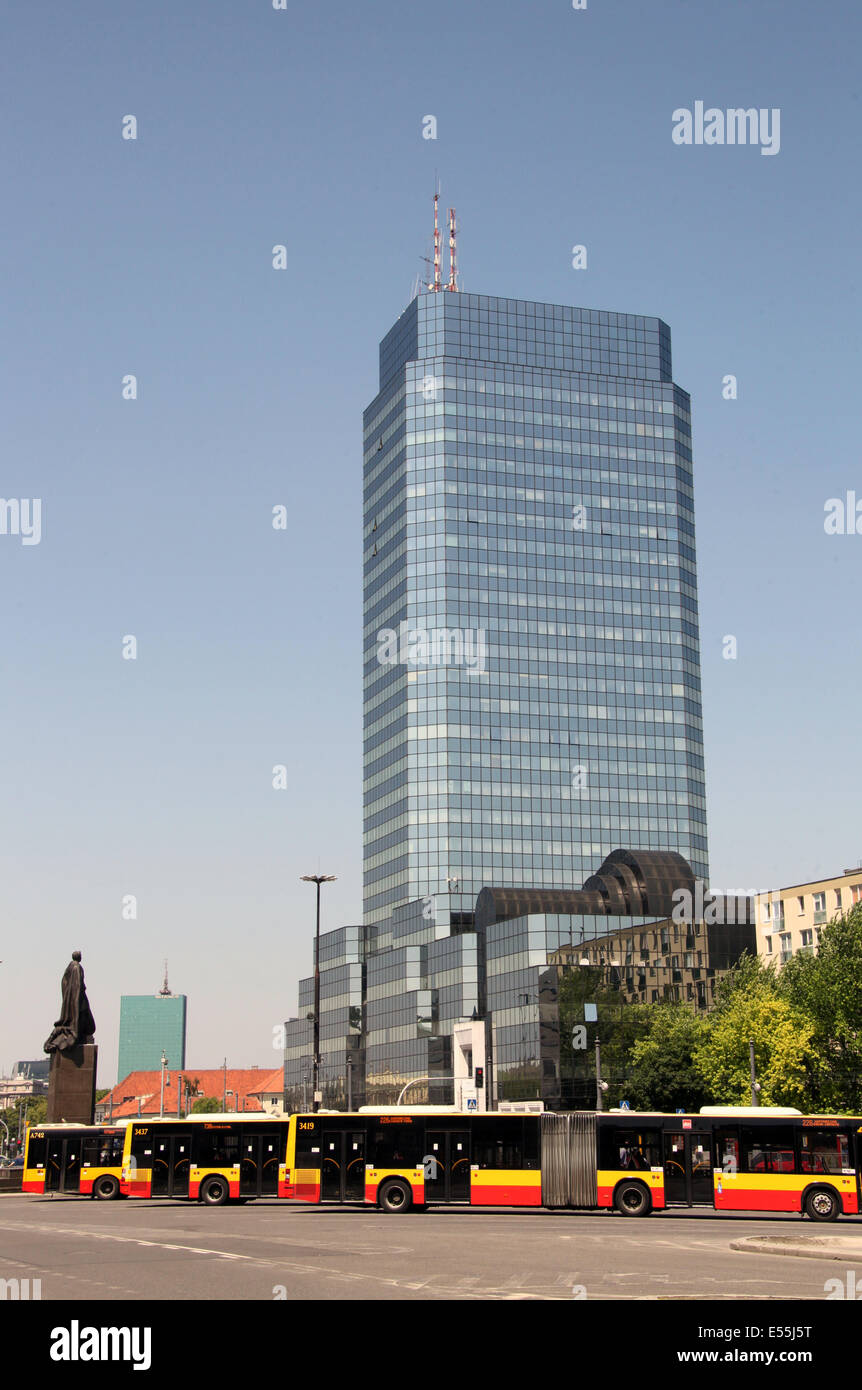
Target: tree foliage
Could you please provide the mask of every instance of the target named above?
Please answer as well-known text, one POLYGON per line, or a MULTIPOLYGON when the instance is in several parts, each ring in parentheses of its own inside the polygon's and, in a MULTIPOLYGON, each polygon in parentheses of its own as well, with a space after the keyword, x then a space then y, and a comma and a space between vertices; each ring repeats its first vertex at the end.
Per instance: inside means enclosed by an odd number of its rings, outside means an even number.
POLYGON ((803 1011, 813 1024, 811 1065, 813 1109, 858 1112, 862 1109, 862 906, 861 902, 823 928, 817 954, 797 954, 784 966, 778 978, 782 994, 797 1009, 803 1011))
POLYGON ((679 1109, 693 1112, 712 1098, 709 1087, 694 1060, 696 1052, 702 1046, 709 1031, 707 1022, 682 1003, 665 1002, 639 1007, 646 1026, 644 1034, 635 1040, 630 1055, 630 1074, 627 1083, 626 1097, 634 1109, 674 1112, 679 1109))
POLYGON ((754 1040, 757 1081, 761 1084, 760 1104, 805 1107, 810 1101, 809 1063, 814 1026, 806 1014, 768 988, 755 984, 734 990, 708 1020, 706 1034, 694 1053, 694 1063, 710 1092, 720 1104, 751 1105, 751 1087, 749 1039, 754 1040))

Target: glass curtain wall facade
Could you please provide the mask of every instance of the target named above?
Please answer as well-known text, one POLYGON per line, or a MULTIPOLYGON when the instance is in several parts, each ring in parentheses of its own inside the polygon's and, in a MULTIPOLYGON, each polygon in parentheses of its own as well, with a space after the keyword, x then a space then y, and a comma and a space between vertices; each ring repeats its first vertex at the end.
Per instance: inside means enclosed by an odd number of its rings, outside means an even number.
POLYGON ((365 413, 364 620, 364 794, 365 922, 385 924, 402 905, 421 900, 435 928, 466 925, 483 884, 574 888, 613 847, 672 849, 684 855, 700 878, 708 877, 689 396, 673 382, 669 330, 659 319, 459 293, 428 293, 415 298, 380 345, 380 392, 365 413))
POLYGON ((160 1070, 162 1053, 166 1055, 171 1069, 185 1069, 187 997, 183 995, 158 995, 152 996, 121 996, 118 1062, 118 1082, 134 1071, 160 1070))
MULTIPOLYGON (((363 1017, 366 955, 374 947, 375 933, 360 926, 351 926, 320 934, 320 1057, 319 1080, 323 1107, 344 1110, 350 1101, 354 1107, 364 1103, 364 1030, 363 1017)), ((310 1109, 313 1096, 313 1047, 314 977, 310 976, 299 981, 297 1017, 286 1022, 284 1057, 285 1103, 290 1111, 310 1109)))

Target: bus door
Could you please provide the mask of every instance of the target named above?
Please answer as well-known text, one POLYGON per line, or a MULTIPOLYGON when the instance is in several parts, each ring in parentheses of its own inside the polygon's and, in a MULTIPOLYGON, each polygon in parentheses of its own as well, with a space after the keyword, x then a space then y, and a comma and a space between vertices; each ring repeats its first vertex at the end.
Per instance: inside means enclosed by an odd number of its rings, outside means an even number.
POLYGON ((260 1194, 261 1188, 261 1149, 264 1141, 262 1135, 243 1132, 240 1141, 240 1169, 239 1192, 240 1196, 256 1196, 260 1194))
POLYGON ((80 1192, 80 1185, 82 1137, 65 1137, 61 1135, 49 1135, 47 1150, 45 1190, 69 1193, 80 1192))
POLYGON ((239 1192, 241 1196, 277 1196, 279 1159, 283 1158, 284 1136, 273 1127, 261 1133, 242 1132, 240 1143, 240 1181, 239 1192))
POLYGON ((429 1203, 453 1203, 470 1201, 470 1131, 437 1131, 428 1129, 426 1133, 424 1199, 429 1203))
POLYGON ((187 1197, 189 1192, 189 1176, 191 1137, 188 1133, 181 1134, 161 1133, 156 1131, 153 1140, 151 1196, 187 1197))
POLYGON ((286 1139, 285 1131, 279 1126, 271 1131, 265 1131, 261 1136, 260 1146, 261 1150, 259 1196, 278 1196, 279 1163, 284 1160, 286 1139))
POLYGON ((363 1201, 365 1193, 365 1134, 362 1130, 325 1128, 322 1146, 321 1182, 321 1201, 363 1201))
POLYGON ((707 1131, 673 1131, 664 1132, 664 1177, 665 1199, 667 1205, 714 1205, 714 1197, 711 1133, 707 1131))

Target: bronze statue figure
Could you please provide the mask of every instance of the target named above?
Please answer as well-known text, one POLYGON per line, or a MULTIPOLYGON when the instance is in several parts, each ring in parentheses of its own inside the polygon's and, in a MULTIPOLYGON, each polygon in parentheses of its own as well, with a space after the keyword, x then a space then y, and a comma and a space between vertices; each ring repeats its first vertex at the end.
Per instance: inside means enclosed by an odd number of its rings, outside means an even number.
POLYGON ((95 1024, 87 996, 80 951, 74 951, 62 979, 61 1017, 55 1023, 52 1033, 46 1041, 43 1049, 46 1053, 65 1052, 80 1043, 94 1043, 95 1024))

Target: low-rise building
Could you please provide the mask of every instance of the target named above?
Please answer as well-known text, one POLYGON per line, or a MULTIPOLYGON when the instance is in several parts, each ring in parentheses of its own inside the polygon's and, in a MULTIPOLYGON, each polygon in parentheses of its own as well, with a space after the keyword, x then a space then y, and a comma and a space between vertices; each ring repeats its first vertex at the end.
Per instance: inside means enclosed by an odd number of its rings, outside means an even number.
POLYGON ((6 1108, 17 1105, 19 1101, 46 1095, 48 1090, 48 1082, 19 1072, 10 1078, 0 1078, 0 1108, 6 1108))
POLYGON ((262 1082, 268 1084, 272 1073, 258 1067, 240 1069, 221 1067, 201 1070, 193 1068, 141 1071, 131 1072, 96 1104, 95 1122, 140 1116, 181 1116, 192 1112, 196 1101, 203 1099, 217 1100, 219 1111, 256 1112, 264 1108, 258 1096, 262 1082))
POLYGON ((756 894, 757 953, 766 961, 775 961, 779 967, 798 952, 813 953, 819 942, 823 927, 836 916, 846 912, 862 900, 862 865, 833 876, 756 894))
POLYGON ((284 1115, 284 1070, 283 1066, 262 1078, 259 1087, 249 1094, 255 1098, 265 1112, 276 1115, 284 1115))

